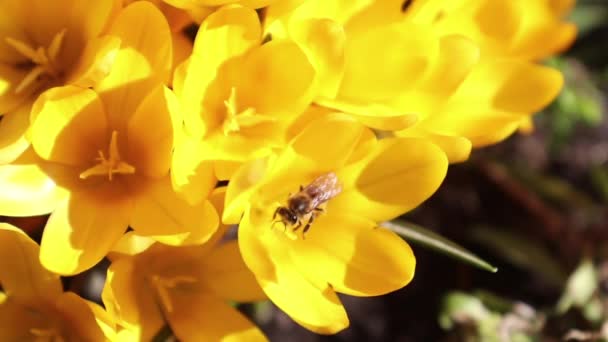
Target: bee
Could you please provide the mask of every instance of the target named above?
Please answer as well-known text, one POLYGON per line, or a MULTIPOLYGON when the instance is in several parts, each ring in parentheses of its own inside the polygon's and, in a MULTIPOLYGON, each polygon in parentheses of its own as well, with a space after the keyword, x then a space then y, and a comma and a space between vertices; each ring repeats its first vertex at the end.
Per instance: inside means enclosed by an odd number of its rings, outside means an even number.
POLYGON ((335 173, 331 172, 322 175, 314 179, 311 183, 304 187, 300 185, 299 192, 288 196, 287 202, 287 206, 278 206, 273 215, 273 220, 280 215, 280 221, 274 221, 274 223, 278 222, 282 222, 286 228, 288 226, 296 226, 292 229, 295 233, 304 224, 303 235, 309 230, 311 225, 318 214, 324 211, 319 206, 338 195, 343 190, 335 173))

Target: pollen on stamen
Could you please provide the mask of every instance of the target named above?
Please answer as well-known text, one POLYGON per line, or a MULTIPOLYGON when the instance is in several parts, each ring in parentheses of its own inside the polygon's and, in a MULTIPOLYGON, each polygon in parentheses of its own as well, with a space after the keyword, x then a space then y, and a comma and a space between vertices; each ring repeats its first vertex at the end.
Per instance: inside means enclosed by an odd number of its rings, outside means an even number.
POLYGON ((98 152, 98 157, 94 160, 98 163, 96 165, 82 172, 79 176, 82 179, 86 179, 91 176, 102 175, 107 175, 109 180, 112 181, 114 173, 123 174, 132 174, 136 171, 135 167, 121 160, 121 158, 117 144, 117 138, 118 132, 113 130, 111 138, 110 145, 108 149, 108 157, 106 158, 105 154, 100 149, 98 152))
POLYGON ((19 63, 14 66, 20 69, 26 68, 30 70, 15 88, 15 93, 19 93, 32 85, 38 80, 46 76, 49 78, 57 78, 61 76, 61 72, 58 67, 57 61, 64 39, 66 32, 65 28, 56 34, 47 48, 39 46, 35 49, 27 43, 20 40, 9 37, 5 37, 5 42, 16 50, 20 54, 25 57, 28 61, 19 63))
POLYGON ((193 277, 187 276, 178 276, 171 278, 163 278, 157 275, 151 276, 151 281, 158 295, 160 303, 167 312, 171 313, 173 310, 173 305, 170 297, 169 290, 176 287, 180 284, 187 283, 196 283, 197 279, 193 277))

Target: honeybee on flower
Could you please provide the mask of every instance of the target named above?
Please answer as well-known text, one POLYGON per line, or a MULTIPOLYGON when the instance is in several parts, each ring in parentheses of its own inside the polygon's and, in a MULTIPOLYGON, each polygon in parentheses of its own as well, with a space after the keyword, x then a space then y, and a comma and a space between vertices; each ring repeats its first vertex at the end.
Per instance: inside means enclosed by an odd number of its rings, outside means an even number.
POLYGON ((302 233, 303 238, 317 216, 324 211, 320 206, 332 198, 340 194, 342 188, 334 171, 323 175, 316 178, 309 184, 304 187, 301 185, 299 190, 295 195, 290 195, 287 201, 287 206, 278 206, 273 215, 273 220, 278 215, 285 226, 289 225, 292 226, 292 232, 296 232, 301 227, 306 220, 302 233))

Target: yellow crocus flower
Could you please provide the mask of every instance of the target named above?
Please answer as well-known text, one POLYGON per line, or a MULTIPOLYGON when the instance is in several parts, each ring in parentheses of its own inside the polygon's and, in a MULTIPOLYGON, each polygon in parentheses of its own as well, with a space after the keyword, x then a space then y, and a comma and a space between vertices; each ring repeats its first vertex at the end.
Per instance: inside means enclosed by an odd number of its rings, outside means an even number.
POLYGON ((416 207, 435 191, 444 178, 447 168, 447 159, 440 149, 425 139, 407 138, 390 138, 377 140, 370 130, 344 114, 334 113, 313 121, 300 132, 280 154, 244 164, 235 174, 228 186, 223 220, 227 223, 239 222, 238 239, 243 258, 270 299, 297 322, 310 330, 325 334, 336 333, 348 326, 348 318, 336 292, 357 296, 371 296, 384 294, 398 289, 409 283, 414 274, 415 258, 408 244, 391 231, 378 227, 379 223, 396 217, 416 207), (304 207, 291 207, 288 199, 303 192, 312 200, 324 195, 326 200, 316 206, 304 201, 304 207), (336 180, 308 188, 319 177, 336 180), (283 212, 286 208, 298 213, 293 218, 283 212))
POLYGON ((238 163, 267 154, 271 149, 284 145, 284 133, 286 125, 309 105, 314 71, 307 57, 292 40, 274 40, 263 44, 261 28, 257 13, 249 8, 233 5, 220 9, 205 20, 199 30, 195 42, 192 56, 177 70, 174 87, 180 101, 184 119, 184 133, 176 147, 172 168, 172 175, 175 188, 182 192, 191 203, 197 203, 200 199, 200 177, 206 180, 213 160, 238 163))
POLYGON ((106 341, 113 337, 115 326, 112 318, 99 306, 82 298, 71 292, 63 292, 60 278, 42 267, 39 261, 39 246, 20 229, 4 223, 0 223, 0 282, 2 286, 0 293, 0 341, 106 341))
MULTIPOLYGON (((116 249, 110 256, 112 263, 108 271, 108 278, 102 295, 105 306, 117 319, 118 324, 125 327, 133 341, 148 341, 167 323, 175 336, 181 341, 266 341, 264 334, 234 308, 228 302, 247 302, 263 300, 265 296, 252 274, 243 263, 236 241, 217 243, 225 230, 221 229, 206 245, 186 247, 174 247, 158 244, 146 243, 144 239, 130 233, 121 240, 116 249)), ((224 189, 217 189, 211 197, 218 205, 222 205, 224 189)))
POLYGON ((172 189, 169 173, 174 137, 174 125, 177 102, 172 92, 160 83, 168 77, 171 66, 171 38, 166 20, 157 8, 146 2, 137 2, 124 9, 115 21, 111 33, 121 37, 121 44, 111 73, 99 83, 95 90, 69 86, 53 88, 42 94, 34 106, 31 132, 33 148, 11 165, 0 166, 0 183, 3 190, 0 196, 0 213, 9 216, 30 216, 51 213, 42 238, 41 247, 41 261, 44 266, 58 274, 75 274, 87 269, 103 258, 129 226, 137 230, 139 234, 153 237, 168 244, 192 244, 205 242, 217 228, 218 217, 212 205, 206 199, 194 207, 181 200, 172 189))
POLYGON ((310 0, 286 11, 269 6, 266 30, 274 35, 291 37, 300 44, 314 62, 317 73, 316 84, 326 85, 316 91, 314 102, 319 106, 348 113, 366 125, 382 130, 399 131, 398 135, 428 138, 443 147, 453 163, 467 158, 472 146, 481 146, 498 142, 513 132, 522 120, 547 105, 561 90, 563 79, 559 72, 515 57, 493 56, 484 57, 484 48, 468 37, 438 29, 434 19, 442 7, 453 8, 456 3, 440 1, 410 1, 404 14, 402 1, 384 0, 371 0, 332 2, 310 0), (322 34, 312 34, 312 29, 303 32, 302 27, 325 27, 322 34), (332 53, 315 53, 322 46, 322 51, 336 51, 332 53))
POLYGON ((103 0, 88 2, 73 0, 48 1, 42 0, 28 1, 9 0, 0 2, 0 114, 2 118, 0 122, 0 164, 9 163, 21 154, 29 145, 26 133, 30 123, 29 117, 31 105, 40 93, 52 87, 69 84, 85 87, 94 85, 109 72, 120 42, 116 37, 103 36, 104 30, 112 17, 113 0, 103 0))

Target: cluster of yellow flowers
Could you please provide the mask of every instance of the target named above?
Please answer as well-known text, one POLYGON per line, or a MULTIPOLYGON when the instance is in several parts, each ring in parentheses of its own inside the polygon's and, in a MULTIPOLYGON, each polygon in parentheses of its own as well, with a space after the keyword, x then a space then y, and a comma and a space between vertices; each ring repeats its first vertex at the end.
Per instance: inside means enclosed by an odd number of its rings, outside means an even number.
POLYGON ((50 214, 39 246, 22 231, 6 223, 0 224, 0 341, 47 341, 150 340, 165 324, 182 341, 265 340, 262 332, 230 305, 234 302, 252 302, 268 297, 299 324, 318 333, 333 334, 349 326, 347 315, 336 293, 358 296, 378 296, 403 287, 414 277, 415 259, 407 243, 379 224, 404 214, 428 198, 442 182, 449 163, 467 160, 471 148, 496 143, 519 129, 530 129, 529 117, 555 98, 563 85, 560 73, 536 62, 565 48, 573 40, 577 30, 563 19, 575 0, 182 0, 148 1, 104 0, 5 0, 0 6, 0 216, 25 217, 50 214), (102 296, 104 308, 62 289, 59 275, 73 275, 91 268, 104 258, 111 260, 102 296), (223 238, 228 228, 238 223, 238 241, 223 238), (184 32, 200 24, 193 43, 184 32))

